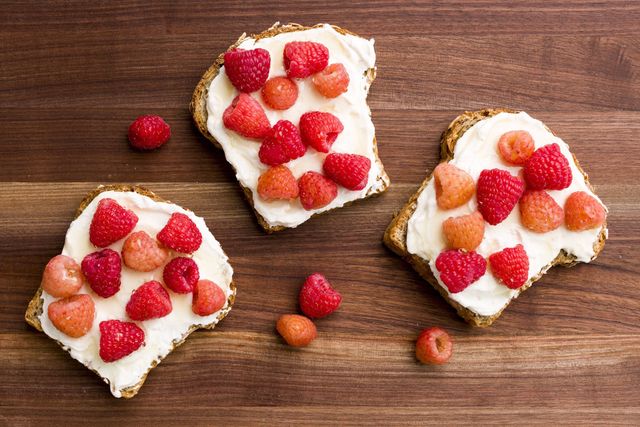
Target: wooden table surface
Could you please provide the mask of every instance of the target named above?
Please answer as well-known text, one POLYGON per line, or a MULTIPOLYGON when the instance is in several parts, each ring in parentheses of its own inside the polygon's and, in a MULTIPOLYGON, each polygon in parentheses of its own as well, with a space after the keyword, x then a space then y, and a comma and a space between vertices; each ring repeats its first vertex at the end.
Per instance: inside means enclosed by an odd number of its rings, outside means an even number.
POLYGON ((640 1, 483 1, 260 2, 248 0, 241 2, 85 2, 1 2, 0 17, 0 423, 4 425, 149 423, 200 424, 414 424, 441 423, 639 424, 640 416, 640 1), (525 110, 545 122, 571 145, 609 209, 610 239, 596 262, 569 269, 557 268, 514 302, 490 329, 472 329, 400 259, 382 246, 381 238, 388 221, 437 162, 439 134, 461 111, 498 106, 525 110), (387 194, 317 218, 296 229, 269 236, 260 231, 223 155, 196 133, 187 108, 193 88, 211 61, 243 32, 259 32, 276 21, 305 23, 330 22, 376 40, 379 74, 369 96, 381 155, 393 183, 387 194), (82 196, 100 183, 139 182, 203 216, 231 258, 238 287, 238 300, 230 315, 215 331, 197 332, 153 371, 138 396, 131 400, 115 400, 101 380, 23 322, 23 314, 47 260, 61 250, 66 229, 82 196), (306 350, 287 349, 273 331, 278 315, 296 310, 296 295, 304 276, 317 270, 326 273, 345 299, 338 313, 317 322, 320 337, 306 350), (152 153, 133 152, 126 143, 127 126, 138 114, 160 113, 173 127, 169 145, 152 153), (449 365, 435 368, 416 363, 413 342, 422 327, 444 326, 455 338, 455 353, 449 365))

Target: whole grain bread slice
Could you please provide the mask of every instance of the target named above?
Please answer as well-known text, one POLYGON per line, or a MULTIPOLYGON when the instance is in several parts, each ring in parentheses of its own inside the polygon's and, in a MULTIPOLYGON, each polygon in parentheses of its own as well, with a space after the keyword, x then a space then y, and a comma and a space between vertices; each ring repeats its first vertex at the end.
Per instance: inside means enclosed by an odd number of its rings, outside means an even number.
MULTIPOLYGON (((508 302, 497 314, 489 316, 480 315, 470 310, 451 299, 446 289, 439 284, 433 274, 428 262, 420 257, 408 252, 406 243, 407 229, 409 220, 416 210, 418 198, 431 179, 431 175, 429 175, 398 213, 394 216, 383 237, 383 241, 388 247, 411 265, 420 275, 424 279, 432 285, 452 307, 456 309, 457 313, 473 326, 486 327, 492 324, 509 304, 508 302)), ((518 111, 500 108, 498 109, 485 109, 477 111, 465 112, 453 120, 441 136, 440 149, 441 162, 447 162, 453 158, 455 145, 459 138, 476 123, 480 121, 503 112, 514 113, 518 111)), ((534 277, 519 289, 516 297, 527 289, 544 275, 548 269, 556 265, 571 267, 577 263, 575 256, 564 251, 560 251, 554 260, 546 266, 534 277)), ((602 227, 597 241, 594 245, 595 259, 604 246, 607 232, 606 223, 602 227)), ((574 156, 575 163, 583 175, 588 186, 593 190, 586 174, 574 156)))
MULTIPOLYGON (((227 316, 235 300, 236 292, 236 286, 233 280, 230 284, 230 288, 232 292, 227 301, 227 307, 222 310, 218 316, 215 322, 205 325, 192 325, 179 339, 174 341, 172 349, 162 358, 153 362, 139 382, 134 385, 121 390, 122 397, 126 398, 130 398, 136 395, 144 383, 149 372, 160 363, 163 358, 167 356, 176 348, 183 343, 192 332, 198 329, 213 329, 217 323, 227 316)), ((147 188, 138 185, 120 184, 112 184, 110 185, 101 185, 87 194, 80 204, 76 212, 75 219, 79 216, 95 197, 101 193, 107 191, 134 192, 150 198, 155 201, 160 202, 172 203, 158 196, 147 188)), ((29 303, 25 315, 25 319, 27 323, 39 331, 43 332, 42 326, 39 317, 42 314, 44 301, 42 297, 43 290, 40 286, 36 293, 29 303)), ((67 350, 62 342, 56 341, 66 352, 67 350)), ((106 383, 110 383, 106 378, 101 377, 106 383)), ((100 376, 99 372, 93 371, 95 373, 100 376)))

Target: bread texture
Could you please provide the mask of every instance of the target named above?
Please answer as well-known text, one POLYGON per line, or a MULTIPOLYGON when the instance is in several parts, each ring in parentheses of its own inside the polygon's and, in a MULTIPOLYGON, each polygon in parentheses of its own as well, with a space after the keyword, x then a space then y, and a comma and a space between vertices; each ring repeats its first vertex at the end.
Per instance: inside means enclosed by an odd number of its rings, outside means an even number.
MULTIPOLYGON (((207 125, 208 114, 206 105, 209 86, 224 64, 224 52, 218 56, 210 67, 205 72, 195 88, 190 105, 190 109, 195 125, 205 138, 218 148, 222 149, 220 143, 209 133, 207 125)), ((272 37, 282 33, 303 31, 322 26, 322 24, 318 24, 312 27, 308 27, 293 23, 282 25, 276 23, 270 28, 258 34, 248 36, 244 34, 233 44, 226 51, 233 50, 247 38, 260 39, 272 37)), ((380 173, 376 178, 379 184, 371 188, 364 198, 383 193, 390 186, 390 180, 379 157, 377 147, 377 141, 374 136, 373 144, 375 160, 380 169, 380 173)), ((271 226, 254 208, 252 190, 240 184, 244 194, 256 216, 259 224, 268 233, 284 230, 287 226, 271 226)), ((376 69, 372 68, 364 72, 370 85, 376 77, 376 69)), ((341 34, 358 35, 336 26, 331 26, 341 34)), ((344 206, 350 205, 353 201, 345 204, 344 206)), ((334 209, 321 212, 325 213, 334 209)))
MULTIPOLYGON (((429 175, 420 185, 418 189, 392 220, 384 234, 383 241, 390 249, 409 263, 426 281, 430 283, 457 312, 464 319, 473 326, 484 327, 490 326, 501 314, 504 309, 510 304, 508 303, 496 314, 489 316, 482 316, 466 308, 450 298, 446 289, 439 284, 433 274, 428 262, 420 257, 408 252, 406 242, 408 223, 416 209, 418 198, 433 176, 429 175)), ((442 135, 440 145, 440 152, 441 162, 447 162, 453 158, 456 143, 463 134, 475 124, 480 121, 503 112, 516 113, 516 110, 501 109, 485 109, 477 111, 465 112, 452 121, 442 135)), ((575 256, 564 251, 560 251, 552 262, 547 265, 534 277, 519 289, 515 298, 527 289, 544 275, 548 269, 556 265, 571 267, 577 263, 575 256)), ((593 258, 597 257, 603 248, 607 234, 606 222, 604 223, 594 247, 595 254, 593 258)), ((585 178, 587 185, 593 190, 586 174, 574 156, 576 165, 585 178)))
MULTIPOLYGON (((148 197, 158 202, 172 203, 161 198, 151 191, 141 186, 124 184, 113 184, 100 186, 88 193, 81 202, 76 212, 75 218, 78 217, 97 195, 105 191, 135 192, 148 197)), ((174 341, 172 349, 166 354, 168 355, 176 348, 183 343, 192 332, 198 329, 213 329, 230 311, 235 300, 236 292, 236 286, 233 280, 230 284, 230 288, 232 292, 228 299, 226 308, 221 311, 216 321, 210 324, 202 326, 192 325, 180 339, 174 341)), ((42 298, 43 289, 39 287, 36 293, 28 305, 25 315, 25 319, 27 323, 39 331, 43 332, 42 326, 39 317, 42 314, 44 301, 42 298)), ((131 398, 136 395, 144 383, 149 372, 160 363, 161 359, 153 362, 139 382, 132 386, 120 390, 123 398, 131 398)), ((62 342, 56 341, 66 352, 67 350, 62 342)), ((105 382, 110 383, 106 378, 101 377, 105 382)), ((94 372, 100 376, 98 372, 94 372)))

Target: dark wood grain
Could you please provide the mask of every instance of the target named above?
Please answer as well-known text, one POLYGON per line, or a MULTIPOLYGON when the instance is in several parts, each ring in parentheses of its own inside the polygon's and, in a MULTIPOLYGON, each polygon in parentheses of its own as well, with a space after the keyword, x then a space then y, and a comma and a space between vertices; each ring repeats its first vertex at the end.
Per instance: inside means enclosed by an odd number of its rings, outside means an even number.
POLYGON ((52 3, 3 2, 0 6, 0 370, 0 425, 69 424, 231 424, 498 424, 637 424, 640 420, 640 255, 640 3, 627 1, 501 2, 487 1, 438 2, 208 2, 52 3), (555 269, 514 303, 490 329, 472 329, 401 260, 382 247, 381 236, 391 216, 438 161, 438 135, 460 111, 494 106, 524 109, 544 121, 572 147, 610 211, 610 239, 596 263, 555 269), (260 231, 222 154, 202 139, 192 126, 187 108, 192 89, 211 60, 243 32, 261 31, 276 21, 310 24, 328 21, 377 40, 378 77, 369 95, 382 158, 394 184, 386 194, 317 218, 295 230, 269 236, 260 231), (204 218, 233 261, 239 296, 231 315, 213 332, 198 332, 154 370, 139 395, 130 401, 115 400, 98 378, 24 323, 22 316, 47 260, 62 248, 65 230, 84 194, 101 182, 142 182, 162 196, 197 212, 204 218), (318 323, 319 339, 306 350, 290 350, 272 331, 278 314, 296 311, 296 294, 303 278, 314 270, 326 273, 345 296, 341 310, 318 323), (142 113, 162 114, 172 126, 172 142, 155 153, 130 151, 125 136, 130 120, 142 113), (442 325, 454 335, 455 353, 451 363, 441 368, 422 367, 413 359, 413 341, 423 326, 442 325))

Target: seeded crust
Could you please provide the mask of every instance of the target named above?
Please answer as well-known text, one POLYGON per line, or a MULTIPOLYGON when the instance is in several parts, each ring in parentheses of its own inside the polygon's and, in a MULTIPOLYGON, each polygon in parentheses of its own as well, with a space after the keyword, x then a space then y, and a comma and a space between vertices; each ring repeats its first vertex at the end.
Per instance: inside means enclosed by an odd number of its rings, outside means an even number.
MULTIPOLYGON (((151 191, 141 186, 136 185, 118 184, 100 186, 88 193, 81 203, 76 212, 76 219, 97 195, 105 191, 135 192, 148 197, 158 202, 170 202, 161 198, 151 191)), ((172 349, 166 354, 168 355, 176 348, 183 343, 192 332, 198 329, 213 329, 230 311, 235 300, 236 292, 236 286, 233 280, 230 284, 230 288, 232 292, 228 299, 228 305, 219 315, 216 322, 202 326, 192 325, 180 339, 174 342, 172 349)), ((42 313, 43 309, 42 289, 40 286, 35 295, 30 302, 25 314, 25 319, 27 323, 39 331, 43 332, 42 326, 39 317, 42 313)), ((120 390, 123 398, 131 398, 136 395, 144 383, 149 372, 160 363, 161 359, 153 362, 139 382, 132 386, 120 390)), ((62 342, 56 341, 66 352, 67 350, 62 342)), ((101 377, 108 385, 109 383, 107 378, 101 377)), ((100 376, 99 372, 90 369, 95 373, 100 376)))
MULTIPOLYGON (((190 109, 196 126, 202 134, 216 147, 222 149, 219 143, 209 132, 207 126, 208 113, 206 103, 209 86, 218 73, 220 68, 224 65, 224 52, 217 57, 212 65, 208 68, 195 88, 190 105, 190 109)), ((275 36, 282 33, 303 31, 322 26, 322 24, 318 24, 312 27, 308 27, 293 23, 282 25, 276 23, 271 27, 263 32, 249 37, 257 40, 275 36)), ((379 157, 377 147, 377 141, 374 135, 373 143, 375 160, 380 169, 380 174, 376 177, 378 189, 371 188, 363 198, 367 198, 384 192, 390 184, 390 180, 379 157)), ((284 226, 270 226, 266 221, 254 208, 252 190, 240 184, 244 194, 256 216, 258 222, 267 233, 279 231, 289 228, 284 226)), ((365 73, 370 85, 376 77, 376 68, 370 68, 365 73)), ((245 32, 235 43, 229 47, 228 51, 235 48, 248 38, 245 32)), ((338 32, 344 35, 348 34, 356 36, 358 35, 336 26, 331 26, 338 32)), ((344 204, 345 207, 356 200, 344 204)))
MULTIPOLYGON (((427 261, 408 252, 406 244, 408 221, 416 210, 418 197, 431 179, 431 174, 423 181, 418 189, 404 206, 395 216, 389 225, 384 235, 383 240, 388 247, 411 265, 426 281, 430 283, 457 312, 462 317, 473 326, 484 327, 490 326, 501 314, 509 302, 497 313, 491 316, 482 316, 464 307, 450 298, 445 289, 436 280, 427 261)), ((518 111, 503 109, 485 109, 480 111, 465 112, 452 121, 442 135, 440 144, 441 162, 447 162, 453 158, 455 145, 459 138, 470 128, 479 121, 493 116, 501 112, 514 113, 518 111)), ((519 289, 518 293, 514 298, 527 289, 544 275, 548 269, 556 265, 570 267, 577 264, 576 257, 562 250, 551 263, 546 266, 534 277, 519 289)), ((594 260, 603 249, 607 235, 606 222, 602 226, 598 241, 594 245, 594 260)), ((586 174, 574 156, 575 163, 580 171, 584 176, 588 187, 593 190, 586 174)))

